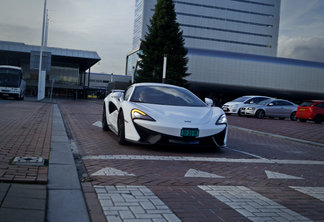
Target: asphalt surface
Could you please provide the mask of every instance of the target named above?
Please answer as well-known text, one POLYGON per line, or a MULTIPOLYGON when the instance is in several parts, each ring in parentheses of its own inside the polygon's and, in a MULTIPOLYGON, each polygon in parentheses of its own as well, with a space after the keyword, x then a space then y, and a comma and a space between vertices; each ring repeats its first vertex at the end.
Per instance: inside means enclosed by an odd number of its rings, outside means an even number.
POLYGON ((168 221, 324 221, 324 124, 303 123, 286 120, 245 118, 236 116, 228 116, 229 126, 228 147, 219 150, 209 147, 119 145, 116 136, 111 132, 105 132, 100 128, 102 101, 96 100, 57 100, 57 104, 30 101, 0 100, 0 221, 168 221), (11 163, 14 156, 43 156, 46 164, 42 166, 16 166, 11 163))

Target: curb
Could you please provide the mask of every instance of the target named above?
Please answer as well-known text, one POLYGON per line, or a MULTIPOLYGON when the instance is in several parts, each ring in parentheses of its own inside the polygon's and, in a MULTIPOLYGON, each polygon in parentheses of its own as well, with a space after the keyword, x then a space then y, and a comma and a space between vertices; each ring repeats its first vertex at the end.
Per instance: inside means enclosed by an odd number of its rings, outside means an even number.
POLYGON ((61 114, 57 104, 54 104, 53 113, 52 135, 51 140, 51 146, 49 162, 48 183, 47 187, 48 193, 47 221, 58 221, 62 222, 67 221, 67 222, 71 221, 88 222, 90 221, 87 208, 78 176, 74 160, 70 146, 70 142, 68 138, 61 114))

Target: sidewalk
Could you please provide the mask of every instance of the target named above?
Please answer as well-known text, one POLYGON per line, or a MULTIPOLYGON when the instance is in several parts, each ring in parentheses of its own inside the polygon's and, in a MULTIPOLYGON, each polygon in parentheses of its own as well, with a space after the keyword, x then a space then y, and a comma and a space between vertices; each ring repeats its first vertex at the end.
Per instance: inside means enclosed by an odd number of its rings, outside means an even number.
POLYGON ((44 221, 46 213, 46 185, 48 181, 48 164, 45 160, 45 165, 41 166, 25 165, 13 165, 12 162, 15 157, 40 157, 46 160, 49 158, 51 138, 52 122, 52 116, 53 104, 44 103, 19 101, 2 101, 0 107, 0 201, 0 221, 44 221))
POLYGON ((36 102, 34 99, 26 99, 26 101, 9 101, 1 100, 0 107, 0 218, 0 222, 11 221, 9 222, 28 221, 34 222, 53 221, 89 221, 88 214, 70 147, 70 143, 68 139, 60 112, 56 104, 52 104, 51 101, 36 102), (45 162, 40 166, 35 166, 30 157, 42 158, 45 162), (12 160, 16 157, 26 157, 21 165, 14 165, 12 160))

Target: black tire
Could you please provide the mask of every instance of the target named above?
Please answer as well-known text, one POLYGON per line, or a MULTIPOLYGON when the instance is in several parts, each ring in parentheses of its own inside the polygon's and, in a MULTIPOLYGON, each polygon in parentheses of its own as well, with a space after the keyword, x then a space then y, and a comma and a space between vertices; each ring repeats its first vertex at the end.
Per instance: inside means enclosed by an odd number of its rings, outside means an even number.
POLYGON ((243 116, 241 112, 241 109, 239 109, 238 114, 238 116, 243 116))
POLYGON ((323 116, 319 115, 317 115, 314 120, 316 124, 321 124, 323 121, 323 116))
POLYGON ((109 131, 109 127, 107 123, 106 113, 105 104, 103 108, 102 119, 102 130, 105 131, 109 131))
POLYGON ((257 110, 256 115, 255 113, 255 117, 259 119, 263 119, 265 116, 265 112, 262 110, 257 110))
POLYGON ((300 122, 306 122, 306 119, 299 119, 300 122))
POLYGON ((123 112, 122 109, 119 113, 118 118, 118 141, 120 145, 126 145, 127 143, 125 137, 125 124, 124 119, 123 112))
POLYGON ((296 112, 294 112, 296 111, 292 112, 290 116, 290 120, 295 121, 297 120, 296 116, 296 112))

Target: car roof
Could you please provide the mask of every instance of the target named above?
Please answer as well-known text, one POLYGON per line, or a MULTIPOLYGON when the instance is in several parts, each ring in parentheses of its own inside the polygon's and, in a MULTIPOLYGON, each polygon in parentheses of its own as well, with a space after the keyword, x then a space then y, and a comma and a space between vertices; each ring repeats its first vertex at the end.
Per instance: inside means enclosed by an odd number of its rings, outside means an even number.
POLYGON ((21 67, 6 65, 0 65, 0 68, 7 68, 19 70, 23 70, 22 69, 21 67))
POLYGON ((145 82, 147 83, 136 83, 131 86, 133 86, 137 87, 138 86, 156 86, 167 87, 180 88, 184 88, 179 86, 169 84, 159 83, 145 82))
POLYGON ((306 102, 320 103, 324 102, 324 100, 307 100, 306 102))

